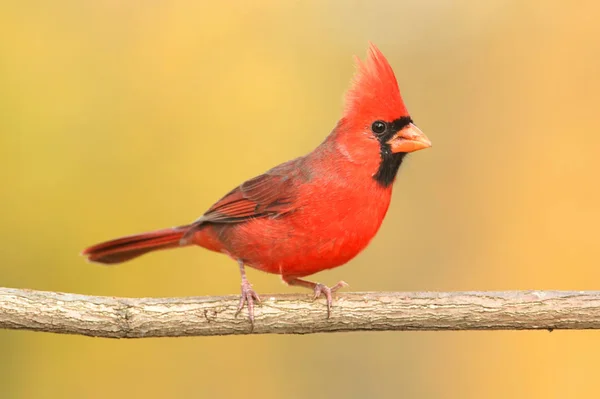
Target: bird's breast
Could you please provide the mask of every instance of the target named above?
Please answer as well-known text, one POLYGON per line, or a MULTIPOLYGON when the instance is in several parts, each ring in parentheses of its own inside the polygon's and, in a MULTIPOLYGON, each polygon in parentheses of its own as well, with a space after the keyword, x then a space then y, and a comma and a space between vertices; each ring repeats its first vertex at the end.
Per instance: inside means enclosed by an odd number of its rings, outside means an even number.
POLYGON ((374 185, 365 188, 358 185, 318 184, 306 185, 300 189, 294 210, 286 214, 271 218, 259 218, 226 228, 220 234, 226 250, 231 256, 242 259, 250 266, 267 272, 300 277, 342 265, 354 257, 364 249, 375 235, 381 225, 390 203, 391 190, 374 185))

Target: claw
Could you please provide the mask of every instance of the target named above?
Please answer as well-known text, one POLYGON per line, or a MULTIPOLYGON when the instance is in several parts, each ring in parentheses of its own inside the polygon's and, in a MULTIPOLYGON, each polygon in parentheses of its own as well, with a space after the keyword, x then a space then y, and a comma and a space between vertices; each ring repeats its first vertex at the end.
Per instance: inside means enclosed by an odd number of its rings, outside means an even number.
POLYGON ((242 290, 240 299, 235 315, 237 317, 243 308, 245 304, 247 304, 249 319, 253 329, 254 326, 254 301, 261 303, 261 300, 257 293, 251 288, 251 284, 246 280, 244 279, 241 284, 242 290))
POLYGON ((295 277, 282 276, 283 280, 288 284, 294 286, 300 286, 308 288, 313 289, 314 293, 313 300, 318 299, 321 295, 325 296, 327 303, 327 318, 330 318, 331 314, 332 302, 333 304, 332 294, 341 288, 349 286, 346 282, 340 281, 336 284, 330 288, 323 284, 300 279, 295 277))
POLYGON ((235 315, 236 318, 243 308, 245 303, 247 305, 249 318, 251 325, 251 332, 254 328, 254 305, 255 301, 259 303, 261 302, 261 300, 257 293, 253 290, 251 285, 247 279, 244 266, 244 262, 240 259, 238 259, 238 264, 241 276, 241 295, 240 299, 235 315))
POLYGON ((314 293, 313 300, 318 299, 321 295, 325 295, 327 306, 327 318, 330 318, 332 305, 333 304, 332 293, 334 293, 338 290, 343 287, 347 287, 349 285, 343 281, 339 281, 337 284, 330 288, 325 285, 321 283, 316 283, 314 287, 314 293))

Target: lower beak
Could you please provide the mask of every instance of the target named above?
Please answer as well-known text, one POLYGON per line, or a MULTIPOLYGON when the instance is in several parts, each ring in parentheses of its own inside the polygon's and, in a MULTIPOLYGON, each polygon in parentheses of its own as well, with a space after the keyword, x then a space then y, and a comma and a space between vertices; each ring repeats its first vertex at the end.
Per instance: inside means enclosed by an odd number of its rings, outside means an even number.
POLYGON ((432 143, 424 134, 421 130, 411 123, 402 129, 393 137, 387 142, 390 146, 393 153, 408 153, 431 147, 432 143))

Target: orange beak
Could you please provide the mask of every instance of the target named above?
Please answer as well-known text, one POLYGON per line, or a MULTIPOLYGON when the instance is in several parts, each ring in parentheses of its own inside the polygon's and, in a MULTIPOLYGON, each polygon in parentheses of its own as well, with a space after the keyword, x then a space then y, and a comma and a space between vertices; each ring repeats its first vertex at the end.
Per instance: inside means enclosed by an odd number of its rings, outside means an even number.
POLYGON ((402 129, 393 137, 387 142, 390 146, 393 153, 408 153, 431 147, 432 143, 424 134, 421 130, 411 123, 402 129))

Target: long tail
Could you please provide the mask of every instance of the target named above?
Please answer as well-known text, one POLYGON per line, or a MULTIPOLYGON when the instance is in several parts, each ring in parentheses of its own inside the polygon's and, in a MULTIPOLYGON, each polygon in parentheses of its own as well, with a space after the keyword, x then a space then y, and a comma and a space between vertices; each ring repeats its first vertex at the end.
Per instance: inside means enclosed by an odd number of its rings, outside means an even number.
POLYGON ((127 261, 152 251, 180 247, 180 241, 191 226, 182 226, 180 227, 159 230, 120 238, 95 245, 84 250, 81 254, 87 257, 89 261, 107 264, 114 264, 127 261))

